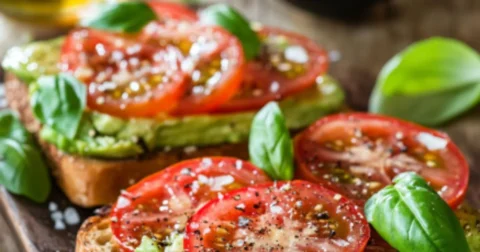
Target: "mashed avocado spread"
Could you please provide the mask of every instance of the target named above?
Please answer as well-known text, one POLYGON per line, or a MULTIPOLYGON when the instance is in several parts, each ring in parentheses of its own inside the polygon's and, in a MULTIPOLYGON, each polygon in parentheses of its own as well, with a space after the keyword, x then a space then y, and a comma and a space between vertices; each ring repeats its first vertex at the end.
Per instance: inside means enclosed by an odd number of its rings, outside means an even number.
MULTIPOLYGON (((102 158, 125 158, 137 156, 147 152, 158 150, 168 150, 172 148, 195 146, 203 146, 247 141, 251 122, 256 111, 226 114, 210 114, 170 118, 134 119, 125 120, 108 115, 90 111, 85 111, 76 139, 71 140, 45 125, 40 133, 41 137, 66 152, 81 155, 102 158)), ((343 92, 336 82, 328 76, 317 79, 317 84, 309 89, 284 99, 279 103, 286 118, 288 127, 292 129, 299 129, 307 126, 322 116, 339 110, 343 104, 344 98, 343 92)), ((20 47, 12 48, 7 54, 3 62, 4 69, 12 73, 27 83, 34 83, 39 76, 59 73, 58 64, 63 37, 53 40, 36 42, 20 47)))

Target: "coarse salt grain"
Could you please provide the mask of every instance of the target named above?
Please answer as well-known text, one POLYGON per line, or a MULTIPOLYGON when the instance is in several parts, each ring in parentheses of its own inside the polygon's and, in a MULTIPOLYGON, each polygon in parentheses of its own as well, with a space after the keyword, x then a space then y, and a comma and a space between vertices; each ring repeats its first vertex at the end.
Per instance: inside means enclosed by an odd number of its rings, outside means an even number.
POLYGON ((65 230, 66 228, 66 227, 65 223, 61 220, 56 220, 54 225, 54 229, 57 230, 65 230))
POLYGON ((69 225, 76 225, 80 223, 80 217, 76 209, 72 207, 67 207, 64 211, 64 219, 66 224, 69 225))
POLYGON ((48 208, 50 212, 56 211, 58 209, 58 205, 54 202, 50 202, 48 208))

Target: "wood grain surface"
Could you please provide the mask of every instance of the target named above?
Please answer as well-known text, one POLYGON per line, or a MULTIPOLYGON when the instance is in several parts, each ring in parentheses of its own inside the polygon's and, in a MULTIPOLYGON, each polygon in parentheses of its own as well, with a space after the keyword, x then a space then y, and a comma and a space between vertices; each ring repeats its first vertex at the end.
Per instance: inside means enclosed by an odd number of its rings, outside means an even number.
MULTIPOLYGON (((259 21, 267 25, 277 26, 304 34, 322 45, 329 51, 333 61, 331 65, 330 73, 340 80, 347 93, 349 105, 358 110, 366 110, 368 98, 376 77, 383 64, 396 53, 415 41, 434 36, 444 36, 453 37, 464 41, 474 48, 480 51, 480 0, 406 0, 380 1, 365 15, 361 18, 347 21, 318 15, 308 9, 301 9, 288 2, 281 0, 231 0, 226 1, 238 8, 251 19, 259 21)), ((0 189, 0 198, 9 219, 16 233, 20 233, 23 246, 16 247, 12 233, 0 218, 0 251, 73 251, 72 242, 75 235, 76 227, 71 227, 69 232, 52 230, 53 225, 45 205, 36 205, 26 200, 11 195, 0 189)), ((462 117, 441 128, 451 136, 467 156, 471 169, 470 185, 468 193, 468 201, 477 207, 480 207, 480 121, 480 108, 476 108, 462 117)), ((64 207, 69 205, 57 191, 52 197, 64 207)), ((88 215, 92 210, 81 210, 82 215, 88 215)))

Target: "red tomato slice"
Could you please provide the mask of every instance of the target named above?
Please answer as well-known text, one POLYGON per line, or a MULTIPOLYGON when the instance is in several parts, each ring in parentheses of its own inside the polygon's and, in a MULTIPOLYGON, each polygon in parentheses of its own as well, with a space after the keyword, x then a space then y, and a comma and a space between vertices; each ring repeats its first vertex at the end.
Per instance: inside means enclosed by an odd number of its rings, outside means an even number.
POLYGON ((228 101, 232 96, 236 94, 243 78, 244 68, 244 57, 242 47, 238 39, 220 27, 202 26, 199 24, 190 24, 170 22, 165 24, 151 24, 145 29, 144 38, 150 44, 164 46, 166 45, 180 49, 183 54, 182 69, 189 78, 188 83, 187 90, 183 98, 173 113, 177 115, 197 114, 209 112, 228 101))
POLYGON ((88 108, 119 117, 150 117, 167 112, 174 108, 185 91, 185 75, 179 69, 181 61, 181 52, 173 48, 165 48, 155 47, 136 41, 135 37, 98 31, 89 29, 80 29, 72 32, 68 35, 62 49, 61 61, 63 70, 72 72, 77 78, 88 85, 88 108))
POLYGON ((113 234, 126 251, 130 251, 139 245, 142 236, 146 235, 155 239, 160 242, 167 238, 172 231, 183 231, 188 218, 199 208, 210 199, 220 197, 223 193, 246 186, 270 181, 267 175, 250 163, 235 158, 217 157, 194 159, 181 162, 148 177, 123 192, 115 204, 111 213, 112 222, 111 226, 113 234))
POLYGON ((228 193, 223 198, 210 201, 191 218, 187 225, 184 247, 186 252, 209 251, 341 251, 363 251, 370 236, 370 229, 360 208, 351 201, 340 195, 321 186, 304 181, 278 182, 248 187, 228 193))
POLYGON ((263 27, 258 33, 263 42, 263 50, 260 56, 255 60, 248 62, 246 71, 240 92, 231 100, 218 109, 219 112, 232 112, 258 109, 270 101, 282 99, 287 96, 301 91, 309 87, 314 85, 317 77, 322 75, 326 72, 328 63, 326 52, 313 41, 301 35, 275 28, 267 27, 263 27))
POLYGON ((376 231, 377 230, 372 229, 371 232, 371 237, 366 248, 365 248, 364 252, 397 252, 397 250, 389 245, 376 231))
POLYGON ((468 183, 469 173, 468 164, 460 151, 446 134, 414 124, 385 116, 357 113, 329 116, 318 121, 295 138, 295 150, 299 176, 307 180, 320 183, 363 204, 371 195, 390 183, 397 174, 407 171, 414 171, 423 176, 447 203, 452 207, 456 207, 464 198, 468 183))
POLYGON ((196 12, 183 5, 169 2, 153 1, 149 1, 148 4, 157 14, 161 19, 178 20, 189 21, 194 22, 198 20, 198 16, 196 12))

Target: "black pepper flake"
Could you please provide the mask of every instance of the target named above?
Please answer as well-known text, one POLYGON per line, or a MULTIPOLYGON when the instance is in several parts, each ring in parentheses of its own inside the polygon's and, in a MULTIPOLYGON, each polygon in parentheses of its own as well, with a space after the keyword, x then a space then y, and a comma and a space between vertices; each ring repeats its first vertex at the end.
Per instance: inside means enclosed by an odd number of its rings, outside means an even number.
POLYGON ((254 204, 253 207, 255 209, 259 209, 261 205, 260 201, 259 203, 254 204))
POLYGON ((262 235, 266 233, 266 228, 261 228, 258 232, 258 234, 262 235))
POLYGON ((198 230, 195 230, 194 233, 195 235, 200 236, 201 234, 202 233, 198 230))
POLYGON ((315 215, 316 219, 321 220, 325 220, 330 218, 327 212, 321 212, 323 213, 319 213, 315 215))
POLYGON ((255 196, 258 197, 259 197, 259 193, 257 192, 255 192, 255 196))
POLYGON ((329 238, 333 238, 336 234, 336 231, 334 230, 330 230, 329 237, 329 238))

